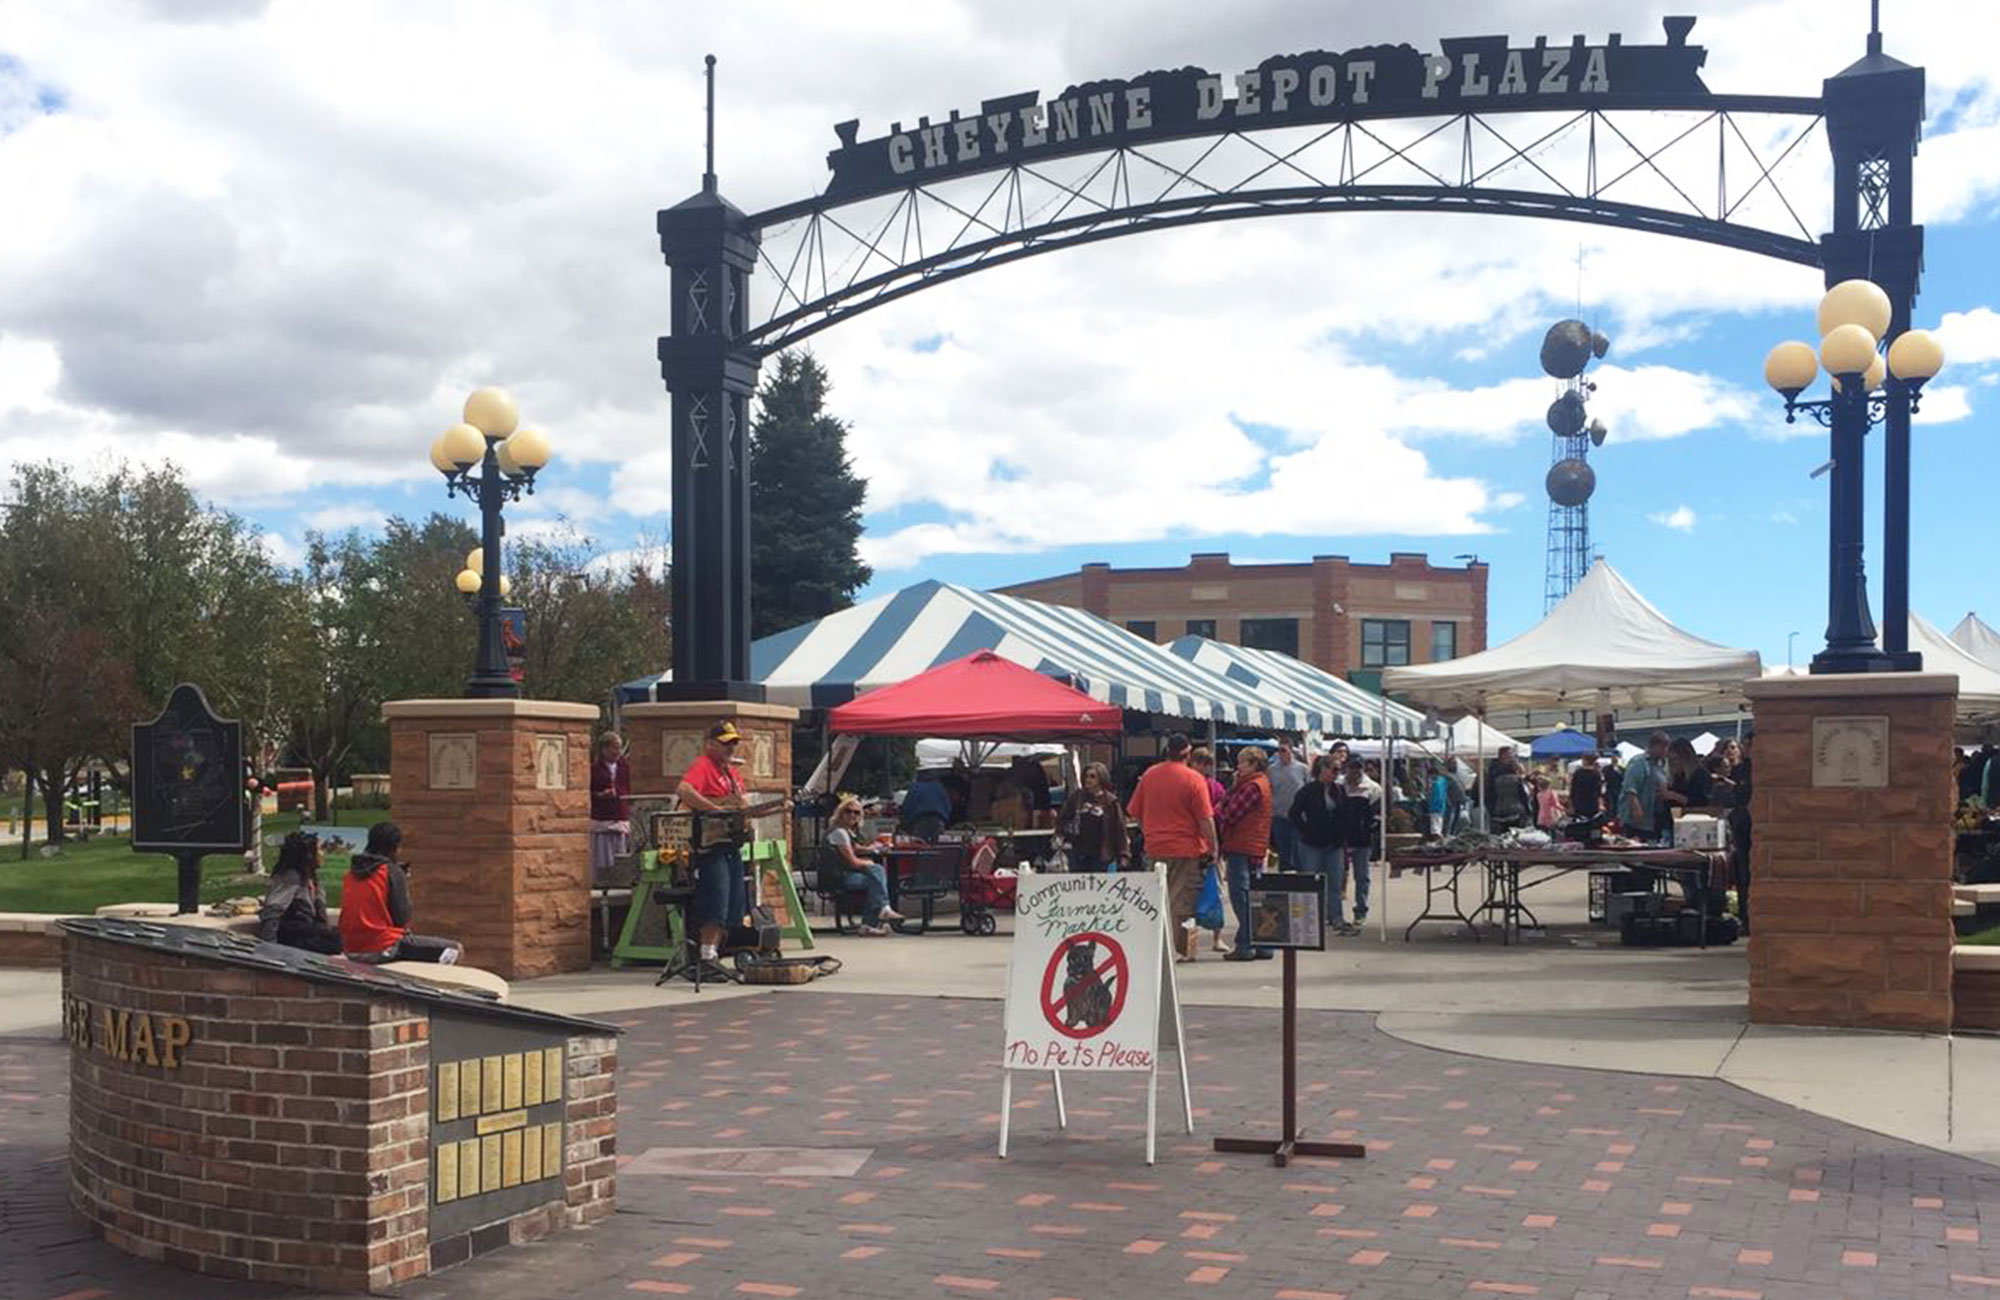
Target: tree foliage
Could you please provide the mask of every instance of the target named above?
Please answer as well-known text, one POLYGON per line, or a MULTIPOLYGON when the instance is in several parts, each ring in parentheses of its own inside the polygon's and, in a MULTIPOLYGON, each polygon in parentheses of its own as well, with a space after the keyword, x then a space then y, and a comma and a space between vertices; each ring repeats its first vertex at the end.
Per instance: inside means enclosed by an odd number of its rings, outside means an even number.
MULTIPOLYGON (((140 473, 122 467, 90 479, 57 465, 16 467, 0 507, 0 765, 27 774, 52 810, 51 839, 59 839, 62 795, 89 763, 101 762, 122 778, 129 761, 130 725, 158 713, 175 683, 197 682, 220 713, 240 720, 258 761, 306 766, 314 774, 317 814, 325 815, 327 789, 356 771, 388 770, 388 738, 380 707, 389 699, 457 697, 473 664, 477 620, 451 584, 478 535, 466 518, 436 513, 417 521, 391 517, 376 533, 307 534, 305 561, 294 571, 275 563, 244 519, 203 504, 172 466, 140 473)), ((588 538, 508 543, 515 599, 528 613, 525 695, 603 701, 616 684, 667 663, 665 577, 655 564, 600 556, 588 538)))
POLYGON ((752 628, 756 638, 793 627, 849 606, 854 593, 873 576, 858 551, 866 486, 854 473, 845 448, 846 424, 824 410, 830 382, 823 366, 808 352, 785 352, 759 391, 759 410, 752 427, 750 457, 752 628))

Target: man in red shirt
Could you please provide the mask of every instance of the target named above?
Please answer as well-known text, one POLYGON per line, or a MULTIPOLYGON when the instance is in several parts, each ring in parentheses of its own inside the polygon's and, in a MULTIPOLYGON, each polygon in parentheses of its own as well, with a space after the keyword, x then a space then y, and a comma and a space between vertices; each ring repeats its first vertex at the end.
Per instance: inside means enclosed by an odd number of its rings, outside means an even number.
POLYGON ((1140 779, 1127 809, 1140 822, 1146 857, 1167 867, 1169 906, 1177 961, 1192 962, 1197 949, 1197 933, 1192 924, 1201 880, 1203 855, 1217 852, 1217 839, 1206 780, 1187 764, 1193 747, 1186 736, 1177 732, 1167 739, 1164 760, 1149 767, 1140 779))
MULTIPOLYGON (((741 924, 748 907, 738 836, 730 818, 696 816, 691 837, 695 880, 694 913, 702 960, 716 960, 724 928, 741 924)), ((676 789, 681 807, 700 813, 722 812, 747 806, 745 785, 732 760, 741 737, 732 722, 723 721, 707 730, 703 754, 689 766, 676 789)))

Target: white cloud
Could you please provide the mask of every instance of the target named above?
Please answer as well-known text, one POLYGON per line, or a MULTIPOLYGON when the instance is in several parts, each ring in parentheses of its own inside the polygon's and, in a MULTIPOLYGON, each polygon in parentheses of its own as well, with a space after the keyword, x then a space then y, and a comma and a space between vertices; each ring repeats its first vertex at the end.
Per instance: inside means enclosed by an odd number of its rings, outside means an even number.
MULTIPOLYGON (((1223 7, 1113 0, 1025 24, 1006 6, 777 3, 763 6, 592 7, 576 12, 504 0, 298 4, 41 5, 0 0, 0 27, 22 72, 0 75, 0 191, 35 199, 0 206, 0 466, 28 459, 175 461, 215 500, 351 520, 434 478, 423 451, 472 386, 506 382, 557 454, 521 524, 663 516, 671 501, 667 400, 652 355, 669 313, 651 214, 691 192, 700 169, 700 50, 722 53, 718 149, 724 193, 751 212, 818 190, 833 122, 858 115, 865 135, 993 93, 1196 62, 1225 71, 1320 40, 1430 43, 1464 29, 1464 5, 1427 0, 1357 9, 1327 38, 1324 6, 1283 0, 1223 7), (602 498, 567 475, 593 465, 611 468, 602 498), (68 101, 58 114, 31 109, 41 84, 68 101)), ((876 516, 901 507, 940 517, 868 541, 884 568, 955 550, 1011 550, 1200 533, 1479 532, 1523 499, 1496 469, 1460 470, 1466 442, 1533 442, 1556 388, 1531 366, 1539 329, 1574 306, 1579 251, 1585 315, 1614 336, 1592 408, 1620 443, 1784 426, 1731 376, 1647 356, 1699 344, 1722 316, 1810 308, 1819 291, 1813 270, 1699 244, 1565 223, 1461 216, 1350 215, 1187 229, 1026 261, 920 294, 817 336, 876 516)), ((1919 164, 1929 220, 1971 220, 1992 207, 2000 108, 1986 54, 2000 38, 2000 6, 1960 0, 1891 26, 1890 51, 1928 68, 1934 117, 1919 164)), ((1819 20, 1819 0, 1775 0, 1702 19, 1707 83, 1719 90, 1807 94, 1859 52, 1853 25, 1819 20)), ((1661 39, 1652 5, 1528 0, 1507 23, 1517 36, 1624 30, 1633 41, 1661 39)), ((1827 162, 1814 140, 1780 169, 1808 229, 1824 229, 1827 162)), ((2000 358, 1989 308, 1945 318, 1953 365, 2000 358)), ((1576 162, 1587 133, 1572 131, 1539 147, 1544 166, 1576 162)), ((1663 189, 1640 168, 1615 196, 1649 202, 1663 189)), ((1744 211, 1788 221, 1763 192, 1744 211)), ((1939 416, 1968 408, 1938 389, 1939 416)), ((1431 124, 1379 126, 1408 140, 1431 124)))
POLYGON ((1912 424, 1927 425, 1947 424, 1970 418, 1973 410, 1970 398, 1971 390, 1963 385, 1926 386, 1921 395, 1921 405, 1912 419, 1912 424))
POLYGON ((303 546, 275 532, 267 531, 258 535, 257 540, 272 562, 284 568, 295 569, 303 564, 305 558, 303 546))
POLYGON ((1944 350, 1946 365, 1952 367, 1982 364, 2000 361, 2000 313, 1988 307, 1979 307, 1969 311, 1945 313, 1934 332, 1944 350))
POLYGON ((1696 513, 1686 504, 1681 504, 1671 511, 1654 513, 1647 516, 1651 521, 1664 527, 1690 534, 1695 528, 1698 521, 1696 513))
POLYGON ((385 516, 380 510, 367 505, 343 503, 323 507, 305 514, 305 522, 313 529, 328 533, 343 532, 349 529, 372 529, 381 525, 385 516))

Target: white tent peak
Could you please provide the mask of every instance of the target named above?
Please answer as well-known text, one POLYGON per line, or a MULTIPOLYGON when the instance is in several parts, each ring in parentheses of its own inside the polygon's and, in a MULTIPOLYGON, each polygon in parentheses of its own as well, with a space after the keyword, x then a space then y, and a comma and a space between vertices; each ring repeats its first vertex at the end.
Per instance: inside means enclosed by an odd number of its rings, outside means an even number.
POLYGON ((1761 675, 1761 661, 1755 651, 1733 649, 1699 638, 1672 623, 1601 558, 1575 587, 1542 621, 1515 638, 1477 654, 1433 664, 1389 669, 1384 674, 1384 688, 1420 703, 1451 709, 1489 708, 1502 710, 1595 707, 1607 710, 1742 699, 1742 682, 1761 675))
POLYGON ((1980 619, 1975 612, 1969 612, 1950 634, 1950 640, 1975 658, 1994 668, 2000 668, 2000 633, 1980 619))

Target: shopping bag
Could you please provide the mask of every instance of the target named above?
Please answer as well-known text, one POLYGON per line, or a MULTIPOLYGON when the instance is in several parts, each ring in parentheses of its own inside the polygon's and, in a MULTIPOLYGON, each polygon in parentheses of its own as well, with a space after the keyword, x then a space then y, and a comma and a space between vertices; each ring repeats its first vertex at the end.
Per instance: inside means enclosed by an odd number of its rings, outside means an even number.
POLYGON ((1211 866, 1205 870, 1203 881, 1198 894, 1195 910, 1195 920, 1199 929, 1220 930, 1226 923, 1217 871, 1211 866))

